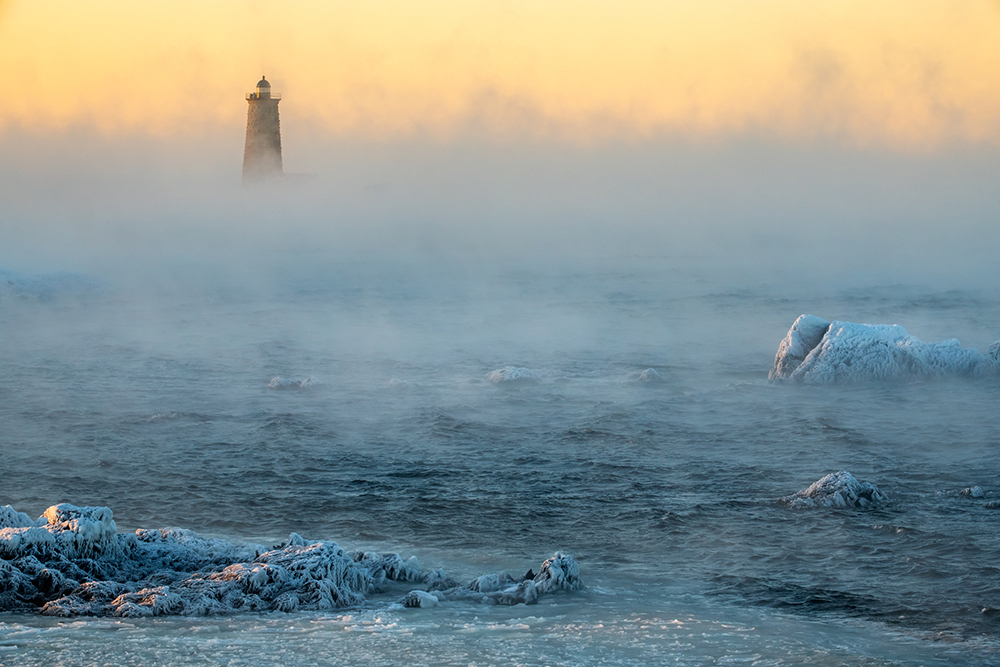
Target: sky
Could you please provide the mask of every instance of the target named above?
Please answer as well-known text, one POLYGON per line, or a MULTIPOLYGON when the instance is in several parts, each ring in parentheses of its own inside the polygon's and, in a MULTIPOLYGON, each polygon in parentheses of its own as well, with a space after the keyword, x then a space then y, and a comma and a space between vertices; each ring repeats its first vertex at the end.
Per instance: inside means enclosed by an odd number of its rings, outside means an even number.
MULTIPOLYGON (((245 96, 264 72, 280 94, 285 172, 306 174, 323 188, 276 195, 298 227, 309 228, 318 210, 333 211, 337 230, 377 226, 384 234, 420 223, 492 231, 467 242, 487 246, 507 237, 496 228, 534 229, 559 244, 570 229, 632 228, 632 246, 679 242, 671 232, 707 226, 767 242, 808 243, 837 235, 832 224, 859 230, 875 227, 884 239, 914 226, 927 236, 924 256, 951 239, 949 228, 978 238, 977 249, 1000 247, 995 231, 1000 148, 1000 1, 706 0, 702 2, 553 0, 453 0, 344 2, 243 0, 136 2, 129 0, 0 0, 0 72, 9 91, 0 107, 0 175, 8 212, 0 224, 8 249, 0 258, 7 266, 67 244, 49 263, 65 262, 89 238, 157 247, 165 233, 191 223, 227 234, 220 212, 230 206, 206 194, 206 183, 232 188, 238 184, 246 109, 245 96), (175 192, 182 187, 191 195, 181 207, 175 192)), ((424 233, 426 244, 452 232, 424 233)))
POLYGON ((201 134, 240 121, 243 110, 238 101, 263 71, 286 96, 289 117, 322 134, 379 138, 421 133, 444 139, 476 131, 500 141, 534 136, 574 143, 679 134, 713 141, 753 133, 793 142, 824 138, 855 145, 926 151, 961 142, 1000 144, 1000 5, 996 1, 842 0, 804 3, 788 0, 677 2, 630 0, 615 3, 586 1, 455 0, 344 2, 233 0, 137 3, 121 0, 20 2, 5 0, 0 15, 0 70, 13 94, 0 109, 0 127, 42 132, 83 125, 104 133, 201 134))

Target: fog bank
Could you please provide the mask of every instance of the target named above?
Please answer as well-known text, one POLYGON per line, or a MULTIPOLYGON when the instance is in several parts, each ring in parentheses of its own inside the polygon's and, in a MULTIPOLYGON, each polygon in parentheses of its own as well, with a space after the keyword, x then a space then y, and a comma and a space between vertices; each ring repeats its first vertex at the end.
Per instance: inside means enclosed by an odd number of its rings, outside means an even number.
POLYGON ((198 266, 239 281, 294 265, 304 270, 351 262, 427 268, 445 263, 485 270, 522 265, 555 270, 562 264, 665 262, 732 279, 846 284, 924 282, 944 287, 989 285, 996 282, 1000 203, 994 189, 1000 170, 1000 151, 972 148, 936 154, 869 152, 817 146, 803 148, 751 141, 712 145, 673 141, 581 147, 545 143, 501 144, 477 141, 317 142, 292 134, 285 146, 286 180, 257 188, 244 188, 239 182, 241 135, 234 130, 208 140, 104 139, 82 132, 49 136, 9 133, 1 138, 0 191, 6 210, 0 221, 0 268, 29 272, 75 270, 110 278, 117 274, 151 274, 157 267, 198 266))

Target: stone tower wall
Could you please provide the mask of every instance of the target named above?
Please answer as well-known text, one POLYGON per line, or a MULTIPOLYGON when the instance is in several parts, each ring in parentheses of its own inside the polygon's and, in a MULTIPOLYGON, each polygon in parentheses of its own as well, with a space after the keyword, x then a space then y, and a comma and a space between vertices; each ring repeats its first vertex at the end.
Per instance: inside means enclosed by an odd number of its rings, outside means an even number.
POLYGON ((279 100, 267 99, 250 99, 249 103, 243 169, 243 180, 259 180, 283 175, 278 107, 279 100))

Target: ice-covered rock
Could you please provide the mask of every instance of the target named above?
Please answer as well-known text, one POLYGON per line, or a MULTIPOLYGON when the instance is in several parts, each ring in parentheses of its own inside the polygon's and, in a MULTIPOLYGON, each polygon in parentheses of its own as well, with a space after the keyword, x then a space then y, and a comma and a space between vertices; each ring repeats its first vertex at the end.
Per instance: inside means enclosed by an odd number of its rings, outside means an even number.
POLYGON ((319 383, 315 377, 297 378, 283 378, 276 376, 269 381, 268 388, 275 390, 296 390, 307 389, 319 383))
POLYGON ((661 383, 664 381, 662 376, 653 368, 648 368, 640 373, 638 377, 638 382, 649 383, 661 383))
POLYGON ((804 314, 797 318, 780 344, 775 360, 774 367, 769 375, 769 379, 778 379, 790 377, 808 355, 819 343, 828 330, 831 323, 816 316, 804 314))
POLYGON ((20 524, 0 529, 0 554, 29 550, 36 552, 45 552, 56 549, 67 557, 92 557, 104 554, 117 554, 123 548, 116 536, 117 531, 111 510, 105 507, 79 507, 65 503, 50 507, 37 521, 31 521, 24 513, 16 512, 8 505, 0 515, 0 521, 20 524))
POLYGON ((852 474, 845 470, 829 474, 818 480, 807 488, 789 496, 782 498, 782 502, 791 506, 849 508, 858 508, 871 506, 889 499, 874 483, 858 481, 852 474))
POLYGON ((55 545, 55 536, 43 527, 8 527, 0 529, 0 557, 13 557, 24 551, 33 550, 48 551, 55 545))
POLYGON ((444 599, 444 595, 438 591, 430 592, 419 590, 412 590, 402 599, 402 606, 410 608, 426 608, 436 606, 444 599))
POLYGON ((769 378, 773 380, 788 380, 813 384, 847 383, 880 380, 920 379, 953 376, 990 375, 1000 373, 1000 340, 984 355, 974 348, 962 348, 958 340, 953 339, 930 344, 910 335, 899 325, 874 325, 837 321, 830 322, 811 315, 800 315, 780 344, 769 378))
POLYGON ((536 371, 528 368, 511 366, 507 366, 503 368, 491 371, 485 375, 485 379, 490 382, 497 385, 511 383, 532 383, 537 382, 540 378, 540 374, 536 371))
POLYGON ((42 516, 48 521, 45 528, 57 539, 61 553, 69 557, 116 555, 121 550, 122 546, 117 539, 117 527, 113 519, 113 513, 108 507, 79 507, 66 503, 49 507, 42 516))
MULTIPOLYGON (((481 576, 464 585, 453 585, 448 587, 428 586, 439 600, 471 599, 487 603, 504 605, 531 604, 537 601, 539 596, 549 594, 560 590, 571 591, 583 588, 578 565, 572 557, 561 553, 557 553, 542 563, 537 576, 530 569, 526 575, 515 577, 506 572, 493 573, 481 576)), ((418 606, 414 604, 408 604, 404 597, 403 606, 418 606)))
POLYGON ((46 518, 32 519, 25 513, 17 511, 8 504, 0 508, 0 528, 15 527, 13 528, 29 527, 45 525, 48 522, 46 518))
POLYGON ((368 594, 405 583, 428 588, 410 592, 402 603, 407 606, 427 607, 447 599, 469 599, 502 604, 527 603, 556 590, 573 590, 580 586, 578 567, 571 557, 558 554, 542 564, 539 575, 517 579, 501 573, 480 578, 461 586, 439 569, 424 572, 415 558, 403 559, 397 554, 347 552, 331 541, 309 541, 294 533, 284 543, 272 548, 205 538, 183 528, 141 529, 132 534, 117 532, 111 509, 104 507, 81 507, 65 504, 50 507, 37 521, 8 506, 0 509, 0 612, 35 610, 54 616, 89 615, 131 617, 177 614, 190 615, 274 610, 289 611, 326 610, 364 605, 368 594))

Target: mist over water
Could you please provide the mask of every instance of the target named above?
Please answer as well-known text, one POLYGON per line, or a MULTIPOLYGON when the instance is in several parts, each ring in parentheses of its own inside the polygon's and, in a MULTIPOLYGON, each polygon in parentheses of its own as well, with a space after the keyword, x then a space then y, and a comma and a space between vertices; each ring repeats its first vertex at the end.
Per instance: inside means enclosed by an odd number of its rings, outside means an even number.
POLYGON ((524 570, 559 549, 577 557, 588 588, 533 608, 503 609, 454 603, 437 611, 386 611, 384 599, 352 614, 259 615, 203 621, 84 621, 64 626, 26 615, 6 616, 0 664, 43 664, 50 653, 87 645, 121 663, 141 661, 126 645, 140 636, 167 662, 183 660, 187 649, 222 660, 246 657, 265 632, 265 651, 306 647, 304 655, 458 663, 477 661, 578 664, 610 650, 622 665, 667 659, 706 665, 725 655, 778 664, 985 664, 996 650, 1000 585, 995 500, 1000 501, 996 378, 823 387, 771 384, 766 379, 780 340, 799 313, 858 322, 897 323, 928 342, 955 337, 982 350, 999 338, 997 155, 897 156, 747 145, 698 150, 682 144, 624 149, 401 144, 365 149, 347 144, 299 151, 303 176, 259 191, 241 188, 221 151, 205 148, 201 166, 178 166, 174 152, 154 143, 103 148, 91 170, 82 168, 86 150, 60 168, 45 156, 54 147, 7 137, 7 145, 41 157, 25 170, 3 161, 0 267, 0 453, 0 501, 35 517, 55 502, 110 506, 121 530, 175 525, 232 540, 281 541, 292 531, 356 548, 398 551, 461 577, 499 569, 524 570), (890 502, 870 509, 791 508, 776 501, 839 469, 878 485, 890 502), (528 381, 493 384, 485 376, 510 365, 533 372, 528 381), (204 630, 222 641, 181 646, 181 637, 204 630), (302 388, 273 389, 272 379, 315 379, 302 388), (663 382, 638 380, 651 367, 663 382), (983 499, 960 495, 979 484, 983 499))

